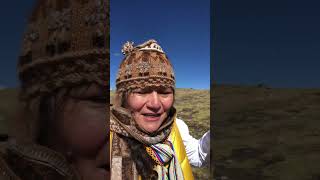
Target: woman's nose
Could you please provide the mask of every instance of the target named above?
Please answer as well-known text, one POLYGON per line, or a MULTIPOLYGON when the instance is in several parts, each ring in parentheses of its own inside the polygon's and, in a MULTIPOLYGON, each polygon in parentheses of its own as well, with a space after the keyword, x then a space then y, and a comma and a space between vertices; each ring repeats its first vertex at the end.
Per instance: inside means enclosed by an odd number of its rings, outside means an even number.
POLYGON ((149 108, 156 110, 160 109, 161 105, 159 97, 159 95, 156 91, 152 91, 154 92, 150 93, 147 105, 148 105, 149 108))

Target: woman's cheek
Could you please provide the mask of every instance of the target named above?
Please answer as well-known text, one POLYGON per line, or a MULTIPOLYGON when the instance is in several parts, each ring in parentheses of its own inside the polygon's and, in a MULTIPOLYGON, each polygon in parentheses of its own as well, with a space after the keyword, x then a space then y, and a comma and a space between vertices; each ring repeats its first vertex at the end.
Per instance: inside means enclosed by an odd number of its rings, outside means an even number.
POLYGON ((108 132, 107 133, 106 113, 105 109, 90 108, 90 106, 85 106, 80 104, 64 118, 64 132, 65 139, 70 146, 73 152, 84 154, 89 154, 94 153, 105 143, 108 132))
POLYGON ((173 103, 173 99, 171 97, 170 99, 166 99, 162 101, 162 104, 165 111, 172 107, 173 103))
POLYGON ((146 97, 144 96, 132 94, 133 95, 129 95, 128 102, 129 108, 132 110, 138 111, 143 107, 146 102, 146 97))

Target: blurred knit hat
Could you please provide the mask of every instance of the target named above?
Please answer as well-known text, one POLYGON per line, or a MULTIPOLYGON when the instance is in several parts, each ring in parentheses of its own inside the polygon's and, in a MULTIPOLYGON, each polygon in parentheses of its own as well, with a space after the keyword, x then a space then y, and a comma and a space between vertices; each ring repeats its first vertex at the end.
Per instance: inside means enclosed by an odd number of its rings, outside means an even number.
POLYGON ((19 136, 19 139, 34 140, 39 135, 42 118, 40 119, 42 100, 46 97, 54 96, 58 94, 59 89, 65 89, 72 88, 83 85, 89 85, 95 83, 109 90, 109 4, 110 0, 37 0, 36 6, 33 10, 28 22, 22 41, 22 48, 17 67, 19 79, 21 83, 20 92, 21 106, 27 117, 18 118, 13 130, 14 136, 19 136))
POLYGON ((148 87, 156 87, 175 88, 175 78, 173 68, 167 56, 162 49, 155 40, 152 39, 134 47, 132 42, 126 42, 122 48, 122 52, 125 56, 119 68, 116 80, 116 87, 118 92, 122 92, 130 90, 138 89, 142 89, 148 87))
POLYGON ((109 6, 109 1, 105 0, 39 0, 30 18, 23 38, 21 55, 19 56, 18 69, 18 73, 21 83, 21 100, 28 102, 54 91, 62 87, 71 87, 85 83, 96 83, 103 86, 109 86, 109 11, 107 10, 109 6))

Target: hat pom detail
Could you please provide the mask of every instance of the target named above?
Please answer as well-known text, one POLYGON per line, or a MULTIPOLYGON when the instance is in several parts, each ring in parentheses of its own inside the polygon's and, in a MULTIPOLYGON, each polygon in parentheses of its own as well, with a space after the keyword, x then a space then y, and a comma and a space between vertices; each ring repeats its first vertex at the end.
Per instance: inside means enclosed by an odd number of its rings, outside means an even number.
POLYGON ((134 42, 131 42, 127 41, 122 47, 122 48, 121 52, 125 55, 127 55, 133 51, 134 47, 133 46, 134 42))

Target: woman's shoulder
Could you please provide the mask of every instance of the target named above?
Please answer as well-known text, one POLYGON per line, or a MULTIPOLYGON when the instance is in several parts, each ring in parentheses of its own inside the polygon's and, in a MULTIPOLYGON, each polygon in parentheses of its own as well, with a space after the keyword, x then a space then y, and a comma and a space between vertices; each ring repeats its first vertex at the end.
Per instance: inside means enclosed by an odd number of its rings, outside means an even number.
POLYGON ((14 172, 14 167, 11 166, 8 161, 10 158, 10 156, 7 150, 7 142, 0 142, 0 179, 7 180, 20 180, 20 178, 14 172))
MULTIPOLYGON (((12 148, 12 144, 7 142, 8 143, 2 143, 0 149, 0 179, 8 180, 6 179, 15 180, 20 180, 43 179, 51 180, 58 179, 71 179, 70 177, 74 177, 73 179, 76 179, 74 174, 63 175, 57 171, 60 167, 55 167, 53 163, 47 162, 41 162, 39 157, 38 162, 36 159, 22 153, 17 150, 12 148)), ((25 151, 29 151, 35 153, 38 151, 36 147, 35 149, 25 149, 25 151)), ((39 155, 45 155, 45 152, 39 152, 39 155)))
POLYGON ((3 180, 19 180, 21 179, 17 177, 13 172, 13 171, 8 165, 3 156, 4 155, 0 155, 0 179, 3 180))
POLYGON ((183 126, 187 126, 188 125, 184 122, 185 121, 177 117, 176 120, 177 125, 183 126))
POLYGON ((187 133, 189 133, 189 128, 187 124, 181 119, 180 118, 176 118, 176 121, 175 121, 180 133, 182 134, 187 133))

